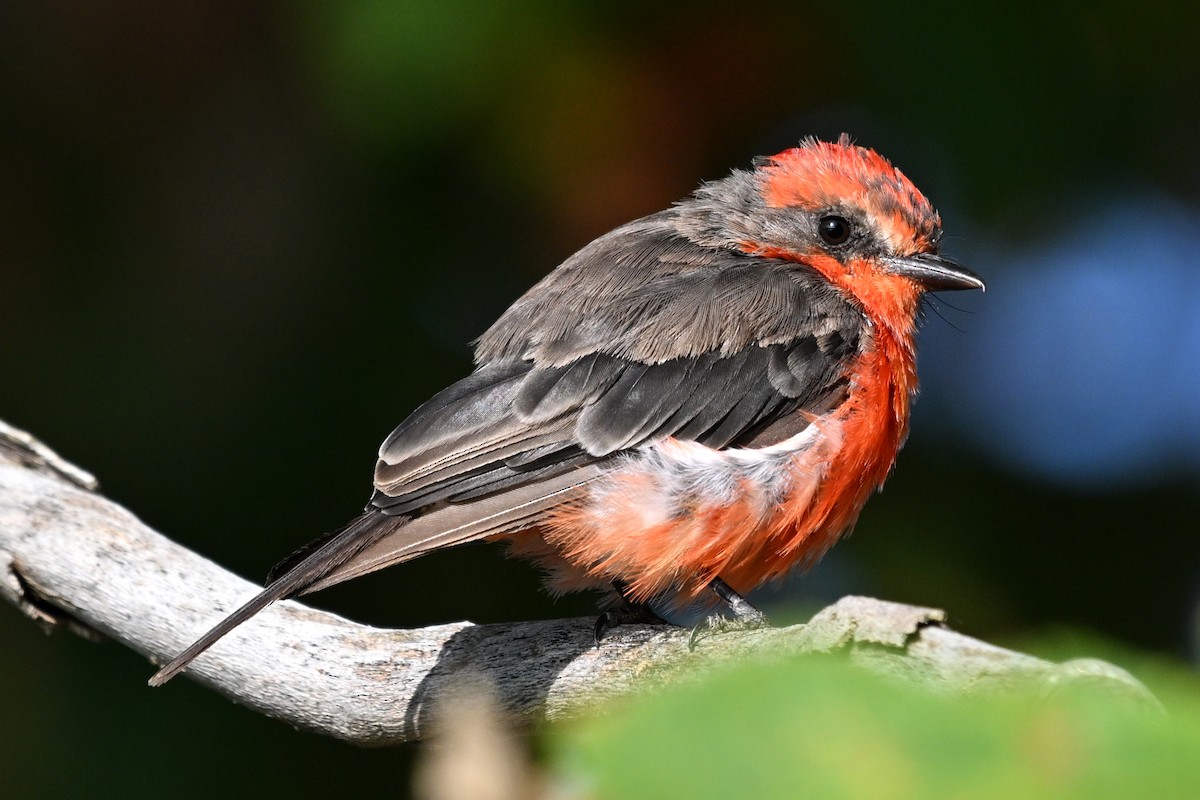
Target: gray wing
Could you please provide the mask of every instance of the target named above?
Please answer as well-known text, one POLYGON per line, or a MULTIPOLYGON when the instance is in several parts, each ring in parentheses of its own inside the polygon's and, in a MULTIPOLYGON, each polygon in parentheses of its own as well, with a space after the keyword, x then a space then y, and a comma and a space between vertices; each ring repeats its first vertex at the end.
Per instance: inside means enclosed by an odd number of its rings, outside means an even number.
POLYGON ((670 436, 721 448, 745 442, 768 423, 799 410, 820 412, 839 400, 845 388, 844 366, 854 341, 836 337, 803 337, 785 344, 753 345, 729 356, 714 353, 648 364, 596 352, 558 367, 536 367, 532 362, 484 368, 422 406, 384 442, 376 470, 373 506, 390 514, 406 514, 439 502, 463 502, 591 463, 605 461, 617 453, 670 436))

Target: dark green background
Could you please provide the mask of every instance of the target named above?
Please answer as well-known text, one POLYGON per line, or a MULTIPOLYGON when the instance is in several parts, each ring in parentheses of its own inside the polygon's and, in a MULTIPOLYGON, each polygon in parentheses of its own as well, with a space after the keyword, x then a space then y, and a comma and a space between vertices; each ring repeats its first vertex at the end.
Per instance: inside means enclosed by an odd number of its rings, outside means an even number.
MULTIPOLYGON (((965 331, 1012 282, 1038 279, 985 261, 983 238, 1035 248, 1070 221, 1082 199, 1133 182, 1195 204, 1200 184, 1196 26, 1169 2, 1002 4, 995 13, 962 4, 440 2, 125 2, 5 3, 0 15, 0 417, 31 431, 100 478, 105 492, 166 534, 243 574, 259 577, 281 555, 362 507, 378 442, 411 408, 470 369, 468 343, 526 287, 589 239, 805 135, 848 132, 894 159, 943 210, 951 251, 989 278, 989 294, 942 312, 965 331)), ((1063 624, 1185 657, 1200 556, 1196 472, 1167 470, 1152 481, 1068 489, 996 464, 979 445, 987 430, 966 439, 924 413, 885 493, 870 504, 855 535, 815 575, 763 600, 781 620, 848 590, 947 608, 958 629, 996 641, 1063 624)), ((317 797, 336 790, 406 792, 409 750, 362 751, 287 729, 182 680, 156 692, 144 687, 151 665, 119 647, 42 634, 10 608, 0 609, 0 796, 211 796, 230 791, 317 797)), ((315 603, 379 625, 410 626, 467 618, 480 622, 590 613, 587 597, 551 602, 529 568, 484 547, 437 555, 315 598, 315 603)), ((1154 219, 1128 220, 1153 236, 1154 219)))

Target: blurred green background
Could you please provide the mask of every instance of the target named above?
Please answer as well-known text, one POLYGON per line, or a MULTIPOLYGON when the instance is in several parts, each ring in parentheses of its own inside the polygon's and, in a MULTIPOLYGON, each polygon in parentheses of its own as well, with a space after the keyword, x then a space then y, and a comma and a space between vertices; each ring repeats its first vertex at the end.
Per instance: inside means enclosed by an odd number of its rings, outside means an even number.
MULTIPOLYGON (((989 279, 987 295, 939 301, 923 331, 924 392, 910 442, 885 493, 871 502, 856 532, 813 573, 758 598, 781 621, 850 591, 947 608, 955 628, 997 642, 1063 626, 1188 659, 1200 567, 1200 149, 1197 21, 1170 2, 970 5, 865 3, 300 2, 114 2, 5 3, 0 9, 0 375, 0 418, 31 431, 100 478, 104 492, 171 537, 252 578, 311 536, 341 524, 363 505, 378 442, 417 404, 471 368, 468 344, 523 290, 589 239, 804 136, 849 133, 893 159, 942 209, 950 252, 989 279)), ((159 692, 144 688, 151 666, 122 648, 43 634, 9 608, 0 614, 0 796, 211 796, 230 791, 319 797, 333 791, 407 791, 410 750, 362 751, 287 729, 182 680, 159 692)), ((530 568, 482 546, 436 555, 315 597, 314 603, 378 625, 411 626, 466 618, 481 622, 591 613, 590 598, 548 599, 530 568)))

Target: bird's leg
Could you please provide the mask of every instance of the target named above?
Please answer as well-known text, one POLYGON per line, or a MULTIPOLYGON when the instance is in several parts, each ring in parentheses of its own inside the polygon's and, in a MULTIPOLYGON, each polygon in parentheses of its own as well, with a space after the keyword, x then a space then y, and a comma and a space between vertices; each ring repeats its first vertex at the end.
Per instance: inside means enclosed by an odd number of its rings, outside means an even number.
POLYGON ((669 624, 654 612, 649 604, 630 599, 627 584, 620 580, 613 580, 612 584, 619 597, 616 605, 601 612, 594 623, 594 640, 597 647, 608 629, 622 625, 633 624, 669 624))
POLYGON ((728 607, 733 614, 736 622, 748 627, 760 626, 768 624, 765 614, 754 606, 718 576, 709 583, 709 587, 728 607))
POLYGON ((719 632, 731 629, 755 628, 770 625, 764 614, 718 576, 710 581, 708 586, 726 605, 733 615, 731 620, 719 614, 715 614, 693 627, 688 649, 694 649, 702 630, 719 632))

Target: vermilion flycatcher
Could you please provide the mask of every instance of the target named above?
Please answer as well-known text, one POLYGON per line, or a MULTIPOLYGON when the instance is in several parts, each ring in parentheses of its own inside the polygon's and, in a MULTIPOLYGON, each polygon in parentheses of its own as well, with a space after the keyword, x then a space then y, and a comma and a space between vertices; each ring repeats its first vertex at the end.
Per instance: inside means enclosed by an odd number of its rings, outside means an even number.
POLYGON ((761 616, 739 595, 797 566, 813 563, 852 526, 870 493, 881 486, 907 433, 910 401, 916 389, 914 334, 919 301, 925 291, 983 289, 981 278, 940 254, 940 217, 915 186, 883 157, 842 137, 836 144, 810 140, 702 188, 673 207, 617 228, 578 251, 511 306, 477 343, 476 370, 417 409, 381 445, 371 501, 361 516, 278 565, 265 589, 159 671, 150 683, 162 684, 223 635, 276 599, 314 591, 442 548, 477 540, 499 540, 548 568, 552 590, 615 589, 628 612, 644 609, 651 600, 688 600, 711 589, 742 619, 761 616))

